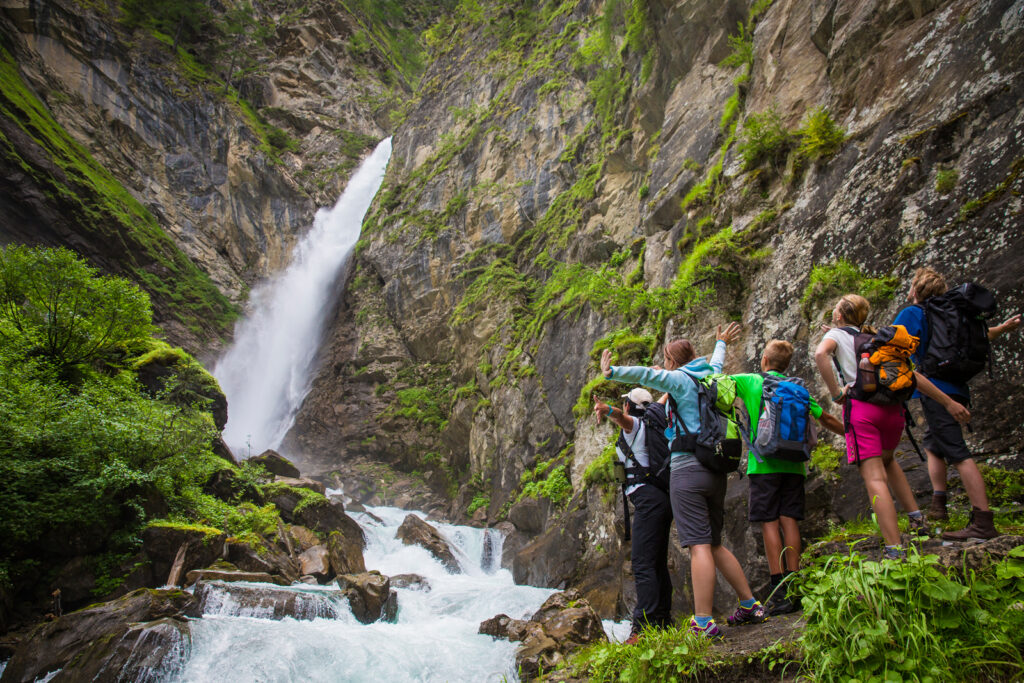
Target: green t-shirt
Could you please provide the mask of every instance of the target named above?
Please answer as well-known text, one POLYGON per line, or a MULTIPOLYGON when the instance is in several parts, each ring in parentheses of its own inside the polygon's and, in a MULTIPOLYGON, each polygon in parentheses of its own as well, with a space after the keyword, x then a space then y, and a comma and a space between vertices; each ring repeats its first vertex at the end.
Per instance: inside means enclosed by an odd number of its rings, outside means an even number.
MULTIPOLYGON (((756 438, 757 425, 761 409, 761 402, 764 378, 761 374, 747 374, 731 375, 736 383, 737 396, 742 400, 747 410, 751 427, 750 440, 752 444, 756 438)), ((766 457, 762 457, 761 463, 752 453, 748 453, 747 474, 792 473, 806 475, 806 468, 805 464, 766 457)), ((810 397, 810 413, 815 419, 821 416, 822 410, 813 397, 810 397)), ((785 375, 771 370, 768 374, 785 379, 785 375)))

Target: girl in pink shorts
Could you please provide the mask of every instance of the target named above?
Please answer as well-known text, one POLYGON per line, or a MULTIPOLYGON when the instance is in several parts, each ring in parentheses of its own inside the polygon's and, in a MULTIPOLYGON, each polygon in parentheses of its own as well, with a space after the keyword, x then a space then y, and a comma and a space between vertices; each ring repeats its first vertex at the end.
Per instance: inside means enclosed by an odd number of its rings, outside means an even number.
MULTIPOLYGON (((911 531, 927 533, 926 524, 901 467, 895 460, 894 451, 901 438, 905 422, 903 405, 876 405, 846 397, 846 391, 855 379, 857 366, 854 337, 857 333, 874 331, 864 325, 870 306, 867 300, 857 294, 847 294, 840 299, 833 310, 832 319, 835 326, 828 330, 815 351, 815 361, 834 403, 844 405, 848 428, 846 434, 848 463, 857 464, 866 487, 881 532, 886 544, 885 556, 892 558, 903 557, 893 493, 908 514, 911 531)), ((941 401, 948 411, 955 416, 968 411, 952 400, 921 375, 915 372, 918 389, 927 395, 941 401)))

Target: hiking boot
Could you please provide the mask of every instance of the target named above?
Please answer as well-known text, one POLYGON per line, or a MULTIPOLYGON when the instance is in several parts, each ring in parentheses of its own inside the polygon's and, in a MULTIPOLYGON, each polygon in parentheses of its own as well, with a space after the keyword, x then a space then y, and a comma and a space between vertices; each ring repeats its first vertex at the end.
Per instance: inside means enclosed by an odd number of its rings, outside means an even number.
POLYGON ((918 535, 929 535, 929 527, 923 515, 917 517, 913 516, 908 516, 908 528, 911 534, 918 535))
POLYGON ((794 601, 786 595, 785 588, 775 591, 766 601, 765 606, 769 615, 774 616, 796 612, 798 608, 794 601))
POLYGON ((971 513, 970 520, 967 527, 959 531, 947 532, 942 535, 943 540, 958 541, 964 541, 972 539, 983 540, 994 538, 1000 535, 994 526, 993 513, 990 509, 984 511, 974 508, 971 513))
POLYGON ((689 632, 711 640, 717 640, 724 639, 724 635, 718 627, 713 619, 703 628, 699 626, 694 618, 691 618, 689 626, 689 632))
POLYGON ((926 514, 927 520, 948 522, 948 515, 946 506, 947 500, 947 496, 937 496, 933 494, 932 499, 926 514))
POLYGON ((899 561, 906 560, 906 551, 902 548, 898 546, 885 546, 883 550, 882 557, 884 559, 899 561))
POLYGON ((728 624, 731 626, 762 623, 768 620, 768 614, 763 605, 759 602, 755 601, 754 605, 750 608, 738 607, 735 613, 727 618, 728 624))

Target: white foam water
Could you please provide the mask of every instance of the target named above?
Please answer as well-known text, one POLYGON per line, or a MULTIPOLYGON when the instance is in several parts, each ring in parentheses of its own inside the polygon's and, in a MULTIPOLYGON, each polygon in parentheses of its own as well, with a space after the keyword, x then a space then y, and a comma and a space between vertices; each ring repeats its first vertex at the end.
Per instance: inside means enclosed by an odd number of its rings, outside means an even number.
MULTIPOLYGON (((480 622, 503 612, 514 618, 528 618, 554 590, 514 584, 510 571, 499 568, 502 537, 497 531, 444 524, 435 525, 457 552, 465 572, 452 574, 422 546, 406 546, 394 536, 409 511, 386 507, 367 508, 370 514, 351 513, 367 534, 367 546, 364 555, 367 567, 390 576, 415 572, 426 580, 430 590, 415 586, 397 589, 399 610, 396 623, 360 624, 347 608, 335 618, 273 619, 219 605, 213 612, 190 622, 192 636, 191 655, 182 670, 167 673, 169 680, 194 682, 219 680, 275 682, 298 681, 367 682, 516 681, 514 654, 517 644, 477 633, 480 622)), ((289 589, 314 594, 332 587, 293 586, 289 589)))

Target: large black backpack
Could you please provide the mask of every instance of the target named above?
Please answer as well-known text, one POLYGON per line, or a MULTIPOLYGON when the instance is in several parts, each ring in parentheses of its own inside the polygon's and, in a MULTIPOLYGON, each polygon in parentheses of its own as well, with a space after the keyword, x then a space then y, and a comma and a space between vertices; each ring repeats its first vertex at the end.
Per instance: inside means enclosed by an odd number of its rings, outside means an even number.
POLYGON ((929 335, 928 345, 921 362, 921 370, 926 376, 957 383, 964 384, 990 363, 990 346, 987 321, 996 311, 997 306, 994 296, 985 288, 974 283, 965 283, 941 295, 930 298, 923 305, 927 320, 929 335))
POLYGON ((667 424, 665 408, 661 403, 652 403, 646 409, 641 419, 645 426, 645 443, 649 463, 649 467, 643 467, 636 459, 624 434, 620 432, 618 447, 626 455, 629 462, 626 468, 626 487, 636 484, 651 484, 667 492, 669 488, 670 473, 669 468, 670 453, 664 432, 667 424))

